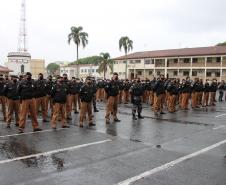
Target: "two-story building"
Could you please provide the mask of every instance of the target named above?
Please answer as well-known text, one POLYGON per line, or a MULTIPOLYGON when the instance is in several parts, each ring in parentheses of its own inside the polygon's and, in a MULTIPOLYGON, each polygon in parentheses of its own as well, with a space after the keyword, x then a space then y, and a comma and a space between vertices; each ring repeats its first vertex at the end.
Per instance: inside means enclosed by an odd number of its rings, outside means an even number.
POLYGON ((133 79, 139 77, 143 79, 147 78, 151 79, 161 74, 162 74, 169 78, 178 78, 182 79, 189 75, 193 80, 194 78, 209 79, 215 78, 218 80, 226 80, 226 46, 214 46, 212 47, 189 48, 177 49, 164 50, 150 51, 138 52, 115 58, 114 68, 114 72, 118 73, 120 78, 124 79, 125 78, 133 79), (126 75, 126 70, 127 72, 127 78, 126 75))
POLYGON ((78 65, 73 65, 61 66, 60 69, 60 75, 62 76, 64 73, 67 74, 69 79, 73 78, 71 77, 76 77, 77 75, 77 66, 79 69, 79 78, 83 78, 84 80, 87 76, 91 76, 97 78, 101 78, 101 74, 98 73, 98 69, 99 67, 98 65, 88 64, 79 64, 81 65, 76 66, 78 65))

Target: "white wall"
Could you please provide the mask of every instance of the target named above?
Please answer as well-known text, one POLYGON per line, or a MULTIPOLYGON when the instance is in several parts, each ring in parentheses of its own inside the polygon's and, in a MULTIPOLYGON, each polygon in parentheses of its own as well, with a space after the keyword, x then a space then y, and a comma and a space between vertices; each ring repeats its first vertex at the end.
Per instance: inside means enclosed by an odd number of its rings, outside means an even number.
POLYGON ((8 63, 7 61, 6 66, 11 70, 13 70, 13 72, 10 72, 10 74, 15 75, 20 75, 21 73, 21 66, 24 65, 24 73, 29 72, 30 72, 31 68, 30 67, 30 63, 31 59, 30 58, 22 57, 9 57, 8 59, 8 63))

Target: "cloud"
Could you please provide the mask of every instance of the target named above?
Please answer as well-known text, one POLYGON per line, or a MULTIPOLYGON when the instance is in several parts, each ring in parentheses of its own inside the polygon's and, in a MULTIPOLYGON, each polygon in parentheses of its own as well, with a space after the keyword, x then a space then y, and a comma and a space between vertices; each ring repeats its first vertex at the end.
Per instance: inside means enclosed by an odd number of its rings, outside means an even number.
MULTIPOLYGON (((71 26, 83 26, 84 30, 89 33, 89 45, 84 49, 80 48, 80 56, 83 57, 93 55, 97 55, 101 52, 109 52, 113 57, 124 54, 118 50, 118 41, 121 36, 128 35, 134 42, 134 51, 175 48, 182 47, 190 47, 214 45, 219 42, 226 40, 226 26, 225 21, 226 13, 224 9, 226 6, 226 1, 222 0, 138 0, 107 0, 85 0, 81 1, 67 0, 63 1, 47 0, 27 0, 28 38, 28 42, 29 50, 34 58, 44 58, 48 62, 63 60, 72 61, 76 58, 75 45, 67 45, 67 35, 69 34, 71 26)), ((0 52, 0 58, 2 62, 5 60, 7 53, 17 49, 17 37, 19 28, 20 6, 20 0, 8 0, 1 3, 0 19, 1 23, 0 36, 1 43, 0 52)))

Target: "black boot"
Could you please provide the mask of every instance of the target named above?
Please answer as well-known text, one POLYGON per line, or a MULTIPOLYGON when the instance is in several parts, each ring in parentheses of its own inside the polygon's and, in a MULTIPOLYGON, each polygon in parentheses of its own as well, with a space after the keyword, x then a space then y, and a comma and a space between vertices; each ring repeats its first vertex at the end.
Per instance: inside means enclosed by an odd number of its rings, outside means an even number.
POLYGON ((100 111, 96 108, 95 107, 94 112, 98 112, 100 111))
POLYGON ((133 114, 133 120, 137 120, 137 118, 135 114, 133 114))
POLYGON ((138 115, 138 119, 144 119, 144 117, 140 115, 142 114, 139 113, 138 115))

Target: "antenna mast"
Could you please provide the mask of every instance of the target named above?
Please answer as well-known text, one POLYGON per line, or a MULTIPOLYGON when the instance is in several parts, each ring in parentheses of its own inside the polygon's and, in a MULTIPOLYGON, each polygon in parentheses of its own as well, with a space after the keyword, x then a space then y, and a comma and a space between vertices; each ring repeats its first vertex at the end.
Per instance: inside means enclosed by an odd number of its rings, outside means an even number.
POLYGON ((22 0, 21 9, 20 27, 18 41, 18 52, 27 52, 27 37, 26 22, 26 0, 22 0))

